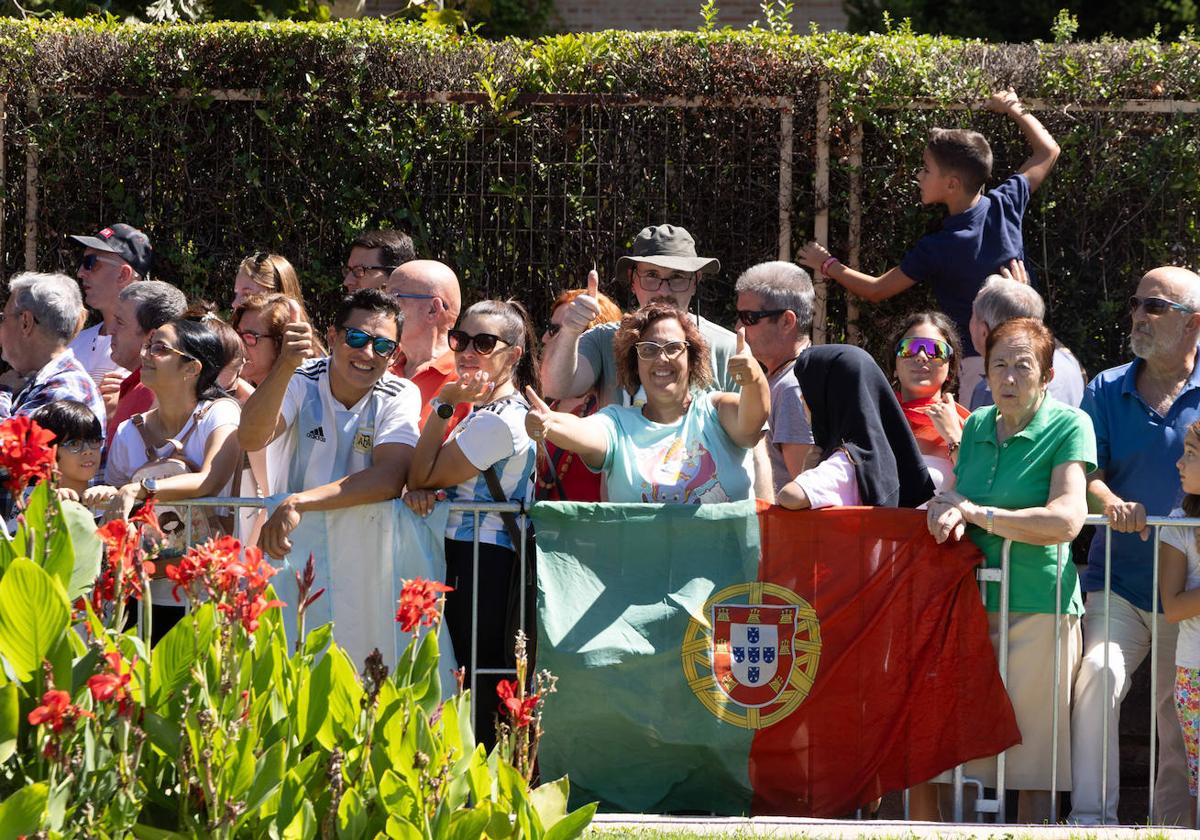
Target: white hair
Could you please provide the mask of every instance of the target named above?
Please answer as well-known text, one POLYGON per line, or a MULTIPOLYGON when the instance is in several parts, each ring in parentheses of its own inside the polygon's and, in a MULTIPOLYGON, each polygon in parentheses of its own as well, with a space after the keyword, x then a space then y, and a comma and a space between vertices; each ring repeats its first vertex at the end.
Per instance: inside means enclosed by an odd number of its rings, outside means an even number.
POLYGON ((77 282, 68 276, 58 273, 23 272, 13 277, 9 282, 9 293, 15 300, 14 308, 16 312, 28 311, 40 326, 55 337, 68 343, 74 335, 83 306, 82 296, 77 282))

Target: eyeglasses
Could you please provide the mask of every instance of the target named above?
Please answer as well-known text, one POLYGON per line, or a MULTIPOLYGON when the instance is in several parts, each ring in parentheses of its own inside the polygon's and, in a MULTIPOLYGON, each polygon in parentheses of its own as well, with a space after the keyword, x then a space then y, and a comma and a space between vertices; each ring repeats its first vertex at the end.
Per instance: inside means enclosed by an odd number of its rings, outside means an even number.
POLYGON ((115 260, 107 259, 97 254, 89 254, 82 257, 80 261, 79 266, 84 269, 89 271, 94 270, 99 263, 108 263, 113 264, 115 260))
POLYGON ((687 350, 689 342, 685 341, 673 341, 661 344, 651 341, 642 341, 635 344, 636 351, 639 357, 644 360, 655 360, 661 356, 671 361, 687 350))
POLYGON ((78 455, 88 451, 99 451, 102 445, 102 441, 97 438, 92 440, 73 440, 64 442, 58 445, 58 449, 74 455, 78 455))
POLYGON ((900 339, 896 347, 896 357, 905 359, 912 358, 923 352, 928 359, 935 359, 941 361, 947 361, 953 354, 953 349, 947 342, 930 338, 913 337, 900 339))
POLYGON ((152 355, 160 357, 168 353, 177 355, 190 361, 198 361, 192 356, 187 354, 176 348, 171 346, 160 340, 154 340, 146 343, 143 348, 144 350, 152 355))
POLYGON ((375 336, 357 328, 345 328, 344 342, 353 349, 360 349, 370 343, 375 354, 381 357, 389 357, 394 353, 398 345, 397 341, 383 337, 375 336))
POLYGON ((448 332, 448 342, 451 349, 456 352, 466 352, 473 345, 478 354, 486 356, 491 354, 496 348, 497 343, 502 343, 511 346, 512 343, 495 335, 484 333, 470 335, 464 331, 455 329, 448 332))
POLYGON ((745 326, 752 326, 756 324, 764 318, 771 317, 776 317, 791 310, 785 309, 776 309, 774 310, 761 310, 757 311, 745 310, 736 310, 737 320, 745 326))
POLYGON ((261 339, 266 339, 278 342, 280 339, 276 336, 266 334, 262 334, 252 331, 247 330, 237 333, 247 347, 253 347, 257 345, 261 339))
POLYGON ((423 300, 434 299, 436 295, 426 294, 393 292, 389 295, 395 299, 399 300, 408 299, 423 300))
POLYGON ((551 323, 545 328, 545 336, 551 338, 555 337, 560 331, 563 325, 551 323))
POLYGON ((352 275, 358 279, 362 279, 369 271, 384 271, 389 273, 394 270, 397 266, 385 265, 365 265, 353 266, 345 265, 343 268, 343 275, 352 275))
POLYGON ((1162 298, 1154 297, 1140 298, 1132 295, 1129 299, 1129 310, 1132 315, 1141 307, 1149 315, 1160 315, 1169 310, 1175 310, 1187 313, 1194 313, 1196 310, 1182 304, 1162 298))
POLYGON ((637 271, 636 276, 641 287, 646 291, 652 292, 660 290, 664 282, 672 292, 683 292, 691 288, 694 281, 694 274, 673 273, 665 277, 652 273, 644 274, 637 271))

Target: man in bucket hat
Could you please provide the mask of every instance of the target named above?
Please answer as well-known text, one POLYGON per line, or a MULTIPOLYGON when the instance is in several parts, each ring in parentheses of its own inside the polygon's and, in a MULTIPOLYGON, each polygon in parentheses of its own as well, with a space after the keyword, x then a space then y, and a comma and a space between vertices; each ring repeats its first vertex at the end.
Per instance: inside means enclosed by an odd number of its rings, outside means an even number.
MULTIPOLYGON (((637 396, 623 392, 618 383, 613 341, 619 322, 604 323, 588 330, 587 325, 600 314, 597 301, 598 275, 594 270, 588 275, 587 294, 576 297, 567 307, 559 338, 547 351, 542 370, 542 383, 547 395, 554 398, 579 397, 594 388, 599 390, 602 404, 631 404, 637 396)), ((693 237, 682 227, 666 224, 644 228, 635 239, 631 254, 619 258, 616 269, 617 278, 628 278, 640 308, 655 302, 665 302, 687 313, 701 276, 719 272, 720 266, 718 259, 697 256, 693 237)), ((730 391, 738 389, 727 372, 727 360, 737 351, 735 334, 695 314, 698 329, 710 345, 715 390, 730 391)))
POLYGON ((148 237, 141 231, 127 224, 119 223, 102 229, 94 236, 74 235, 69 238, 84 249, 77 271, 87 307, 99 312, 103 319, 100 323, 82 331, 70 345, 75 356, 100 388, 107 402, 115 405, 120 383, 130 373, 111 359, 111 337, 118 296, 129 284, 147 277, 153 260, 153 252, 148 237))

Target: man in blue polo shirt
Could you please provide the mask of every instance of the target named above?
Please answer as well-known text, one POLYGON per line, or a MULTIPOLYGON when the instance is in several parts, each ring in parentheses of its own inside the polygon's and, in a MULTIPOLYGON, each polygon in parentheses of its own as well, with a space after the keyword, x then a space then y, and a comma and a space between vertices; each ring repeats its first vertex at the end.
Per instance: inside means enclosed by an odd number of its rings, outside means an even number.
POLYGON ((1181 456, 1186 428, 1200 417, 1200 369, 1197 365, 1197 343, 1200 338, 1200 276, 1184 268, 1164 267, 1151 270, 1142 278, 1130 302, 1132 321, 1130 344, 1135 361, 1100 373, 1087 387, 1081 408, 1094 420, 1099 468, 1088 478, 1089 509, 1107 515, 1112 529, 1108 670, 1105 674, 1105 528, 1097 529, 1082 580, 1087 596, 1084 624, 1084 657, 1077 675, 1072 720, 1072 822, 1083 824, 1116 823, 1119 785, 1118 722, 1120 703, 1130 688, 1130 677, 1151 649, 1151 624, 1157 622, 1159 645, 1155 678, 1159 747, 1159 759, 1152 823, 1192 826, 1184 745, 1173 702, 1177 626, 1156 615, 1157 595, 1153 591, 1153 547, 1145 524, 1147 515, 1168 515, 1181 501, 1181 486, 1175 463, 1181 456), (1102 785, 1103 751, 1107 742, 1107 796, 1102 785))

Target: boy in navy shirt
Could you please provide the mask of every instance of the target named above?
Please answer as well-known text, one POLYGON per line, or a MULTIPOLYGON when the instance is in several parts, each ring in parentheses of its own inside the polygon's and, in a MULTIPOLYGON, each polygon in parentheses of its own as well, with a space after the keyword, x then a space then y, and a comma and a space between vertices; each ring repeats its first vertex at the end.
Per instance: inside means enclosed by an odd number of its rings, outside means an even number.
MULTIPOLYGON (((1059 156, 1059 146, 1040 122, 1026 111, 1011 89, 994 94, 985 104, 989 111, 1006 114, 1016 122, 1034 151, 1018 171, 985 195, 982 187, 991 176, 992 154, 988 141, 978 132, 959 129, 934 129, 923 153, 924 164, 918 175, 922 204, 944 204, 949 212, 940 229, 921 238, 896 267, 877 277, 846 267, 818 243, 807 244, 796 261, 834 280, 859 297, 876 302, 899 294, 918 282, 931 284, 940 309, 955 322, 962 337, 968 336, 972 302, 989 274, 1008 274, 1013 262, 1023 260, 1022 220, 1029 198, 1049 174, 1059 156)), ((969 395, 983 372, 982 360, 968 342, 965 349, 969 358, 960 360, 960 393, 969 395)))

